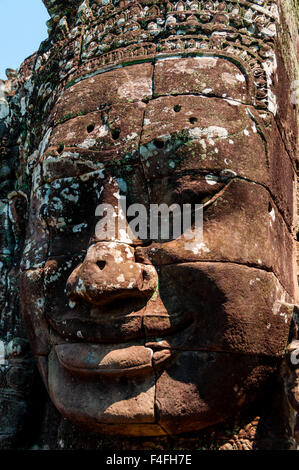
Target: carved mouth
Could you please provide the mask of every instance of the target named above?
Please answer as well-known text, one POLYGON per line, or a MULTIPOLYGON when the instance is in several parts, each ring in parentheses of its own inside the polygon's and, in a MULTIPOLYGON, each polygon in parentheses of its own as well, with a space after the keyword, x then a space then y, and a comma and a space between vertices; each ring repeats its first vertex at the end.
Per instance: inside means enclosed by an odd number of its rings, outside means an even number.
MULTIPOLYGON (((140 344, 122 344, 112 345, 73 343, 71 344, 62 344, 55 347, 56 354, 61 365, 70 372, 75 375, 100 376, 107 376, 134 375, 145 374, 151 372, 155 366, 157 361, 161 366, 161 351, 154 352, 152 349, 140 344)), ((163 350, 163 362, 169 359, 172 354, 171 350, 163 350)))
MULTIPOLYGON (((74 336, 74 332, 68 331, 68 338, 72 336, 73 342, 68 339, 66 343, 64 338, 56 344, 55 349, 60 365, 74 375, 95 376, 103 376, 107 377, 137 375, 149 373, 160 367, 173 357, 177 350, 180 349, 193 329, 193 319, 191 313, 183 317, 185 318, 176 319, 176 325, 173 325, 167 329, 157 328, 153 330, 151 335, 147 335, 143 328, 135 331, 136 338, 132 341, 129 337, 122 338, 122 342, 112 343, 107 341, 107 337, 105 337, 105 342, 97 336, 97 342, 92 342, 86 341, 86 337, 78 343, 78 334, 76 334, 76 342, 74 336)), ((69 319, 61 321, 69 328, 73 319, 69 319)), ((109 320, 110 329, 114 329, 109 320)), ((102 324, 95 325, 101 329, 102 324)), ((80 321, 76 317, 75 321, 80 321)), ((65 338, 65 330, 63 333, 65 338)))
POLYGON ((133 340, 145 340, 145 338, 162 337, 168 336, 180 331, 192 322, 194 316, 192 312, 172 314, 170 315, 164 312, 161 314, 157 313, 148 315, 143 313, 139 314, 134 312, 128 315, 119 315, 104 316, 97 318, 75 314, 77 313, 69 312, 59 318, 52 317, 48 317, 48 321, 55 332, 68 341, 75 342, 80 342, 96 344, 111 344, 126 343, 133 340))

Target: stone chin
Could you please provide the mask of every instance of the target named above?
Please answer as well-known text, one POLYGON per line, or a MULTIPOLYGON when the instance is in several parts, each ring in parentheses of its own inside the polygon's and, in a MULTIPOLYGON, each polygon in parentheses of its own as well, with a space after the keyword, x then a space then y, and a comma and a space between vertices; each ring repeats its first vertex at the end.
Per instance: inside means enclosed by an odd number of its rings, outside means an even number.
POLYGON ((153 436, 167 433, 176 434, 202 429, 230 417, 240 409, 244 403, 253 400, 257 392, 276 368, 276 360, 261 361, 256 357, 234 355, 229 353, 189 351, 177 352, 165 370, 159 374, 157 380, 155 371, 109 377, 101 375, 91 377, 74 375, 61 364, 53 349, 49 357, 49 392, 53 402, 62 415, 76 424, 99 434, 129 435, 136 436, 144 435, 153 436), (155 402, 155 397, 158 393, 159 399, 155 402), (190 383, 190 373, 193 379, 190 383))

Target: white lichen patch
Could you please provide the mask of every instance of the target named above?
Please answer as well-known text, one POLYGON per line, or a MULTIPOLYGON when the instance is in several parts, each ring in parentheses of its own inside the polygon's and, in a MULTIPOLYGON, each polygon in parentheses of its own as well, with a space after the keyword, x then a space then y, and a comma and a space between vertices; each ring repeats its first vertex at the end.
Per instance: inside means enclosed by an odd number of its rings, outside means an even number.
POLYGON ((139 135, 135 132, 132 132, 132 133, 126 136, 126 141, 128 141, 136 139, 138 136, 139 135))
POLYGON ((269 215, 273 221, 274 223, 275 221, 275 210, 273 207, 272 209, 269 213, 269 215))
POLYGON ((108 135, 109 129, 107 125, 103 125, 99 127, 97 126, 96 126, 94 131, 96 134, 98 138, 104 137, 108 135))
POLYGON ((62 211, 64 207, 64 205, 63 205, 61 200, 57 197, 53 197, 51 201, 51 207, 55 210, 60 210, 62 211))
POLYGON ((211 88, 204 88, 202 91, 203 94, 212 94, 210 93, 214 90, 211 88))
POLYGON ((97 139, 89 137, 91 138, 87 138, 82 142, 76 145, 79 146, 77 147, 88 149, 95 146, 96 144, 96 140, 97 139))
POLYGON ((228 132, 225 128, 217 126, 209 126, 208 128, 204 128, 196 127, 188 130, 189 136, 195 139, 201 139, 206 136, 206 137, 210 139, 217 138, 222 139, 227 137, 228 136, 228 132))
POLYGON ((152 77, 140 78, 133 78, 128 77, 128 79, 125 84, 123 84, 119 87, 117 92, 120 98, 125 98, 129 100, 140 101, 145 97, 152 95, 152 77))
POLYGON ((239 74, 234 75, 234 74, 226 72, 223 72, 221 76, 222 80, 230 85, 234 86, 235 85, 239 82, 245 82, 245 78, 243 75, 239 74))
MULTIPOLYGON (((134 253, 133 255, 132 249, 130 249, 127 245, 125 248, 125 252, 127 256, 128 259, 133 258, 134 258, 134 253)), ((132 265, 131 265, 132 267, 134 266, 132 265)))
POLYGON ((62 193, 60 193, 63 198, 74 203, 77 203, 79 200, 79 195, 78 193, 72 194, 71 189, 74 189, 72 188, 65 188, 65 189, 60 192, 62 193))
POLYGON ((120 191, 124 193, 127 193, 127 185, 126 181, 122 178, 117 178, 117 180, 118 186, 120 191))
POLYGON ((77 283, 75 290, 77 294, 81 295, 86 293, 86 288, 84 284, 84 281, 80 278, 77 283))
POLYGON ((220 173, 220 175, 225 177, 232 178, 237 176, 237 173, 234 171, 228 168, 223 170, 220 173))
POLYGON ((87 223, 80 223, 82 224, 75 225, 72 230, 74 233, 78 233, 82 232, 83 229, 87 228, 87 223))
MULTIPOLYGON (((38 298, 36 301, 36 305, 38 309, 43 309, 45 305, 45 298, 38 298)), ((36 314, 38 314, 37 311, 36 314)))
POLYGON ((157 150, 156 147, 153 142, 149 142, 149 143, 140 147, 140 154, 143 159, 146 160, 153 156, 157 154, 157 150))
POLYGON ((219 178, 217 176, 212 174, 209 174, 205 176, 205 181, 210 185, 214 185, 218 183, 219 182, 219 178))
POLYGON ((192 242, 185 241, 184 244, 185 249, 189 251, 191 251, 196 255, 202 252, 209 253, 210 251, 210 250, 206 245, 204 242, 198 242, 190 241, 192 242))
POLYGON ((246 82, 246 79, 244 75, 242 74, 236 74, 236 76, 235 76, 238 81, 242 83, 246 82))
POLYGON ((225 101, 232 106, 240 106, 241 103, 239 101, 228 98, 226 98, 225 101))

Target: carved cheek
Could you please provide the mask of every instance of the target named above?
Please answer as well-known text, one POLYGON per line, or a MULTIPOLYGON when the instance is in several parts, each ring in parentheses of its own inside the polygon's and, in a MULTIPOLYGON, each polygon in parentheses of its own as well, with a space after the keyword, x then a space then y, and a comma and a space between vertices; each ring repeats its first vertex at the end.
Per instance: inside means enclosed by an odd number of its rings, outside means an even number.
POLYGON ((66 292, 66 283, 68 278, 73 271, 84 259, 84 255, 75 255, 51 257, 46 263, 44 270, 44 292, 46 308, 46 313, 48 321, 50 321, 54 318, 61 318, 66 311, 70 310, 69 301, 66 292))

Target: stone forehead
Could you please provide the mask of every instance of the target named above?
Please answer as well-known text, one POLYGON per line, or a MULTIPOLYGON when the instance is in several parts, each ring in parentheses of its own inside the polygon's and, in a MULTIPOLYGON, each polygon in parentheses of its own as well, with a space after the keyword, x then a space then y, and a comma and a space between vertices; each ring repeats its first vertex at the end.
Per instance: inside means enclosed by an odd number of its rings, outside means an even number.
MULTIPOLYGON (((99 74, 81 81, 66 89, 58 100, 52 111, 51 118, 55 128, 50 130, 39 154, 44 182, 50 182, 58 178, 96 172, 100 185, 110 173, 122 175, 128 180, 130 189, 139 187, 138 194, 146 192, 146 180, 140 185, 140 178, 133 180, 129 173, 137 173, 141 162, 144 175, 148 180, 179 174, 183 171, 191 171, 217 174, 225 169, 236 175, 266 185, 278 199, 278 203, 290 223, 292 217, 288 208, 292 207, 293 176, 290 160, 282 146, 277 128, 273 119, 269 128, 263 124, 263 112, 248 104, 249 94, 246 78, 235 64, 224 58, 213 57, 157 59, 155 66, 148 63, 137 64, 99 74)), ((34 187, 42 185, 40 168, 34 170, 34 187)))

